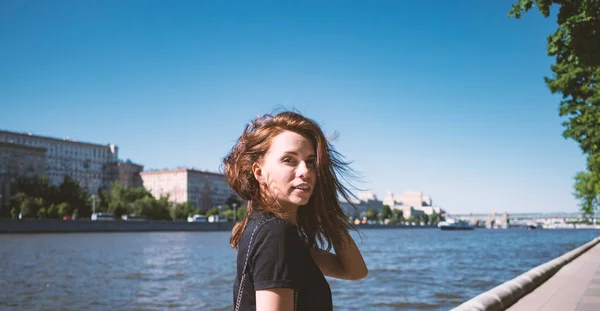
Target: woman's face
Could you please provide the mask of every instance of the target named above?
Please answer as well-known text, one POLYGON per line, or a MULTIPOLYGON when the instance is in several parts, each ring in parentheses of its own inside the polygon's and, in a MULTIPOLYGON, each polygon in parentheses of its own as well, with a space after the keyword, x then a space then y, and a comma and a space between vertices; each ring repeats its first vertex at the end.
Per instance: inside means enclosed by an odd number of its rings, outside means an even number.
POLYGON ((313 192, 316 181, 316 158, 315 149, 311 141, 297 133, 289 131, 284 131, 272 139, 270 148, 259 163, 254 163, 253 168, 254 175, 261 185, 261 191, 269 197, 275 199, 275 201, 282 209, 294 208, 307 204, 313 192))

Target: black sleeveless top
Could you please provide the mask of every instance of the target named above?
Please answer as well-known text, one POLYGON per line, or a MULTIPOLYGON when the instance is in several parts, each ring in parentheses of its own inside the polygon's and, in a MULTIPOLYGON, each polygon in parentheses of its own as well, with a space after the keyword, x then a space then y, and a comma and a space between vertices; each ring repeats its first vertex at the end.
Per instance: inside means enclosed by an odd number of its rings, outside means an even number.
POLYGON ((327 281, 309 253, 308 249, 298 235, 297 227, 282 220, 269 213, 254 212, 249 218, 248 224, 238 244, 237 263, 237 275, 234 285, 233 297, 234 301, 234 309, 238 300, 238 295, 241 295, 239 302, 240 306, 239 311, 256 310, 256 302, 255 291, 274 288, 289 288, 294 290, 294 300, 295 310, 328 311, 333 310, 331 290, 327 281), (242 288, 240 293, 240 282, 246 264, 246 274, 242 288))

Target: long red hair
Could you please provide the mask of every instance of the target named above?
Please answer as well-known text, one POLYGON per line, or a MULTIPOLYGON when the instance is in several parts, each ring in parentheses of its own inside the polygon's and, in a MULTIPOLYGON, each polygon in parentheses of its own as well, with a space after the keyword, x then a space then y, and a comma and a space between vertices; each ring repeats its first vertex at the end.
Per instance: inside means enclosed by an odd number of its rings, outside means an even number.
POLYGON ((262 159, 270 147, 272 139, 283 131, 290 131, 295 132, 311 140, 316 149, 316 162, 317 178, 314 192, 307 204, 299 207, 296 222, 301 236, 309 247, 318 245, 329 251, 333 245, 343 247, 343 241, 349 237, 348 229, 354 229, 340 205, 338 195, 349 202, 353 196, 347 187, 338 180, 338 175, 346 179, 353 176, 353 172, 327 139, 318 124, 298 113, 285 111, 274 115, 269 114, 258 118, 248 124, 240 137, 229 153, 223 160, 225 175, 229 185, 240 197, 248 202, 246 218, 237 222, 233 228, 230 243, 235 250, 248 223, 248 217, 253 211, 258 210, 272 213, 278 217, 283 218, 283 213, 271 202, 269 197, 262 194, 260 186, 251 169, 253 163, 258 162, 262 159))

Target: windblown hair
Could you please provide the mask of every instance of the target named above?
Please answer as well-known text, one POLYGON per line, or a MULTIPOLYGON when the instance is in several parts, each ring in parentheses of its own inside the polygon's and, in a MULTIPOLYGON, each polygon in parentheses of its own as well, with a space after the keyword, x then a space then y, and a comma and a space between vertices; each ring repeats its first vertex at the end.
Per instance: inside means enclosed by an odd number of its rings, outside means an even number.
POLYGON ((257 118, 247 125, 243 133, 228 155, 223 160, 225 175, 229 185, 242 199, 248 201, 247 216, 235 224, 230 240, 231 247, 236 249, 248 222, 248 217, 256 210, 272 213, 281 219, 285 214, 276 207, 273 200, 261 192, 261 188, 252 171, 252 164, 261 160, 269 149, 273 138, 284 131, 289 131, 297 133, 312 141, 316 154, 316 170, 317 176, 314 191, 307 204, 299 207, 296 222, 300 236, 309 247, 315 246, 324 248, 329 251, 332 246, 342 247, 349 236, 348 229, 354 229, 341 207, 338 198, 338 194, 350 203, 353 196, 347 187, 338 180, 338 175, 345 179, 352 176, 353 172, 327 139, 317 123, 297 113, 285 111, 274 115, 266 115, 257 118))

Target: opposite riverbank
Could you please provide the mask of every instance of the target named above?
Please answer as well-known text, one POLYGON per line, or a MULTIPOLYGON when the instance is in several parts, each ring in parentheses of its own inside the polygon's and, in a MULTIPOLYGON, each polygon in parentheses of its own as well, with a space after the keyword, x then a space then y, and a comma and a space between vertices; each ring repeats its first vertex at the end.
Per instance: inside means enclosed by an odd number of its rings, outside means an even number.
MULTIPOLYGON (((166 220, 152 221, 102 221, 80 220, 62 220, 56 219, 26 220, 0 219, 0 233, 69 233, 104 232, 152 232, 203 231, 230 231, 235 223, 227 222, 203 223, 179 221, 175 222, 166 220)), ((419 226, 389 225, 374 224, 370 225, 361 225, 357 227, 361 230, 364 229, 425 229, 437 228, 434 226, 419 226)))

